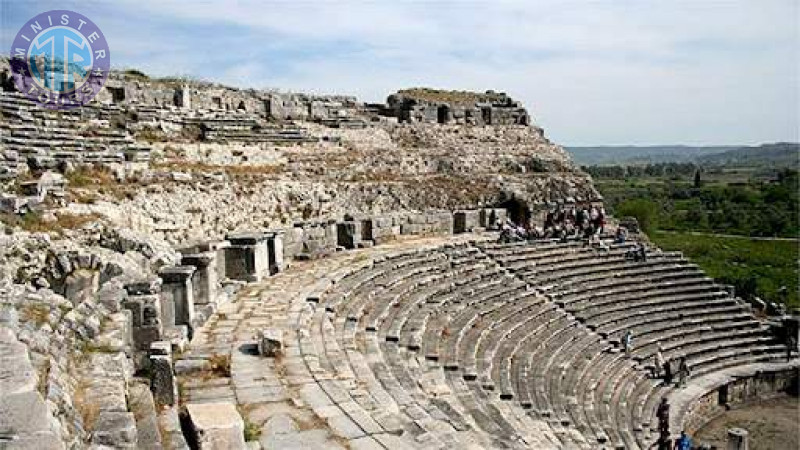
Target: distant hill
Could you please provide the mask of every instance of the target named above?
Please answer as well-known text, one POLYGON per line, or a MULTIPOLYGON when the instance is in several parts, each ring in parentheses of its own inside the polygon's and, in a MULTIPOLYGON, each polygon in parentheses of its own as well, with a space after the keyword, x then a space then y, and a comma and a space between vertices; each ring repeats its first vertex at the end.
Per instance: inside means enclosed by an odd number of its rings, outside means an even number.
POLYGON ((774 144, 767 144, 757 147, 744 147, 719 153, 702 156, 696 161, 701 165, 708 166, 760 166, 787 167, 797 167, 800 160, 800 144, 794 143, 776 143, 774 144))
POLYGON ((657 163, 679 162, 680 163, 691 162, 703 165, 774 165, 782 167, 797 167, 800 150, 800 144, 794 143, 777 143, 754 146, 630 146, 565 147, 578 165, 641 165, 657 163))

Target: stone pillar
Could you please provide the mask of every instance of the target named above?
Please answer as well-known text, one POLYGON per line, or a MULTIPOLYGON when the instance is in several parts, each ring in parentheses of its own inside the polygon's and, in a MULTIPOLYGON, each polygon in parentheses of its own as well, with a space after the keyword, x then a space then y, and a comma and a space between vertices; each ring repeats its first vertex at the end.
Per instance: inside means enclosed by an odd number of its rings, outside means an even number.
POLYGON ((360 220, 361 226, 361 241, 373 241, 374 237, 373 232, 373 219, 369 218, 360 220))
POLYGON ((283 271, 285 267, 284 260, 284 232, 277 230, 268 232, 268 237, 267 244, 269 260, 269 273, 272 275, 283 271))
POLYGON ((161 288, 161 279, 156 278, 127 283, 124 287, 128 294, 121 307, 131 312, 132 337, 135 350, 139 352, 145 352, 149 351, 151 343, 162 339, 163 331, 163 321, 160 296, 161 288))
POLYGON ((727 450, 748 450, 748 431, 740 428, 732 428, 728 430, 728 443, 727 450))
POLYGON ((215 254, 215 269, 217 272, 217 280, 224 280, 227 276, 225 271, 226 269, 226 262, 225 258, 226 254, 226 249, 230 246, 230 242, 226 241, 220 241, 207 244, 207 251, 214 252, 215 254))
POLYGON ((226 236, 231 245, 226 249, 225 256, 225 260, 226 274, 228 278, 246 281, 258 281, 269 274, 269 253, 267 241, 267 235, 263 233, 243 233, 226 236))
POLYGON ((186 254, 182 256, 181 264, 185 266, 192 266, 196 269, 192 279, 194 302, 197 305, 215 304, 217 301, 217 292, 218 276, 216 264, 216 252, 209 252, 186 254))
POLYGON ((500 229, 506 221, 508 217, 508 211, 503 208, 495 208, 494 213, 496 218, 495 225, 495 229, 500 229))
POLYGON ((151 346, 150 360, 151 366, 151 389, 155 402, 159 405, 176 405, 179 399, 176 378, 172 362, 171 343, 160 341, 154 342, 151 346))
POLYGON ((158 272, 163 281, 161 294, 163 319, 166 327, 174 325, 185 325, 190 328, 194 319, 194 298, 192 281, 192 277, 195 271, 195 267, 191 266, 172 266, 163 268, 158 272), (171 311, 172 317, 168 316, 171 311))
POLYGON ((486 208, 480 210, 480 226, 490 230, 499 230, 505 221, 507 216, 506 210, 501 208, 486 208))
POLYGON ((325 235, 324 246, 327 251, 335 251, 337 244, 337 222, 334 220, 330 220, 326 223, 324 223, 325 235))

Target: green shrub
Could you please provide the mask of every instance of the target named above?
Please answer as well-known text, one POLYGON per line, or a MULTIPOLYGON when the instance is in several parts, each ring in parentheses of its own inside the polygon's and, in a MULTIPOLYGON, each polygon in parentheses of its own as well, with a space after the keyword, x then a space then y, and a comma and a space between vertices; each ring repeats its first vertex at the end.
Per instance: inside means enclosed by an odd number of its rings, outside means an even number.
POLYGON ((616 209, 616 216, 619 217, 631 216, 636 218, 640 227, 644 232, 649 233, 654 229, 658 215, 658 207, 654 202, 644 199, 636 199, 632 200, 628 200, 620 204, 616 209))

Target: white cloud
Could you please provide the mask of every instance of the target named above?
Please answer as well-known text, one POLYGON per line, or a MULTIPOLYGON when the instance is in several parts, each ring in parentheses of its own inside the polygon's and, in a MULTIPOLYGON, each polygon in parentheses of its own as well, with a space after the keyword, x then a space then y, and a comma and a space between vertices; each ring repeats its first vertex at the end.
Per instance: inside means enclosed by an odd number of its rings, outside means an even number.
MULTIPOLYGON (((352 94, 376 102, 398 88, 419 85, 449 88, 505 90, 526 103, 556 141, 571 144, 650 143, 752 143, 771 140, 798 140, 799 100, 798 61, 800 57, 800 4, 794 0, 738 1, 585 1, 563 0, 529 1, 281 1, 275 2, 204 0, 185 2, 162 0, 122 0, 114 2, 75 3, 72 8, 94 10, 107 33, 118 64, 135 65, 155 74, 187 73, 237 85, 352 94)), ((52 5, 70 8, 60 1, 52 5)))

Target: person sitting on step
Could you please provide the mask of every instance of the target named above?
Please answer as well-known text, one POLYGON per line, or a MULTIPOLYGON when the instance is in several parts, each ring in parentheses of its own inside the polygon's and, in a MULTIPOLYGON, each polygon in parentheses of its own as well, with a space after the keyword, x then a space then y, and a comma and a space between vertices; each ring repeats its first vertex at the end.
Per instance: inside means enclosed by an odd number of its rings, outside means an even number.
POLYGON ((624 244, 627 239, 627 230, 624 226, 620 226, 619 228, 618 226, 615 236, 614 243, 617 244, 624 244))
POLYGON ((632 347, 632 333, 630 330, 626 330, 623 336, 622 340, 624 348, 626 355, 629 355, 632 347))

